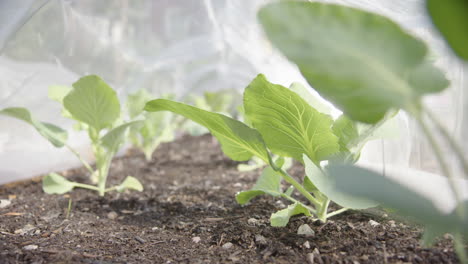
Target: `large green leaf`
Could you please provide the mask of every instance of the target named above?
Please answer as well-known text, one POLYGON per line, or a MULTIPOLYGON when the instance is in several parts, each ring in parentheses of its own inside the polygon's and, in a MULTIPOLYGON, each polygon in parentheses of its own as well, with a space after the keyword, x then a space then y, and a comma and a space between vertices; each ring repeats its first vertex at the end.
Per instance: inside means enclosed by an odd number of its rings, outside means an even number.
POLYGON ((50 173, 43 178, 43 190, 45 193, 52 194, 63 194, 68 192, 72 190, 75 186, 75 184, 62 176, 55 173, 50 173))
POLYGON ((278 227, 283 227, 287 225, 291 217, 295 215, 303 214, 307 216, 311 216, 311 214, 309 210, 301 204, 299 203, 294 203, 289 206, 285 209, 279 211, 271 215, 270 220, 271 226, 278 227))
POLYGON ((120 104, 116 92, 110 87, 99 77, 95 75, 90 75, 81 78, 73 84, 73 90, 64 97, 63 102, 65 109, 77 120, 87 124, 98 131, 104 128, 111 126, 120 116, 120 104))
POLYGON ((387 207, 395 209, 400 213, 404 214, 420 221, 428 226, 442 228, 448 232, 448 229, 457 229, 461 224, 454 213, 447 215, 444 214, 435 207, 432 201, 404 186, 388 178, 366 169, 350 165, 332 165, 328 167, 329 176, 333 178, 335 182, 336 189, 344 193, 357 197, 365 198, 373 200, 387 207))
POLYGON ((185 104, 163 99, 159 99, 148 102, 144 109, 151 112, 156 111, 170 111, 179 114, 208 128, 215 137, 220 141, 223 150, 225 154, 234 160, 241 161, 249 160, 254 155, 260 158, 265 162, 269 162, 269 155, 266 149, 265 144, 259 132, 236 120, 220 114, 210 112, 185 104))
POLYGON ((421 95, 431 92, 438 92, 447 87, 448 82, 440 71, 429 65, 426 60, 427 49, 424 43, 403 31, 397 24, 382 16, 352 8, 338 5, 313 2, 301 2, 284 1, 270 4, 260 10, 259 17, 267 35, 274 45, 292 61, 298 65, 304 77, 319 94, 339 108, 352 119, 368 123, 375 123, 382 118, 390 108, 400 108, 415 112, 421 95))
POLYGON ((243 191, 236 194, 236 199, 239 204, 245 204, 258 195, 267 194, 274 196, 279 196, 283 193, 281 189, 281 185, 280 185, 282 178, 280 174, 272 169, 269 165, 263 171, 261 175, 258 179, 255 185, 251 189, 247 191, 243 191))
POLYGON ((332 107, 328 105, 322 100, 317 96, 313 94, 311 90, 310 90, 305 86, 300 83, 296 82, 295 82, 290 85, 289 89, 296 93, 310 105, 315 109, 321 113, 330 115, 332 112, 332 107))
POLYGON ((325 159, 339 150, 338 140, 331 130, 333 119, 329 116, 321 113, 313 108, 297 94, 282 86, 270 83, 264 76, 260 74, 253 80, 245 90, 244 95, 244 105, 246 114, 253 125, 261 134, 271 151, 281 156, 285 156, 292 157, 298 161, 302 161, 302 154, 306 153, 315 163, 325 159))
POLYGON ((114 153, 117 152, 122 143, 125 141, 128 130, 132 127, 140 127, 143 125, 143 121, 133 121, 131 122, 125 123, 107 132, 102 138, 102 144, 110 153, 114 153))
POLYGON ((426 0, 427 8, 434 24, 439 30, 456 54, 461 58, 468 61, 468 0, 446 0, 442 1, 438 0, 426 0))
MULTIPOLYGON (((335 184, 336 186, 335 179, 330 177, 305 156, 304 157, 304 161, 306 176, 315 186, 320 192, 324 194, 330 199, 334 202, 343 207, 355 209, 364 209, 374 207, 379 204, 369 199, 363 198, 358 196, 354 196, 340 191, 336 189, 335 184)), ((352 178, 351 174, 349 178, 352 178)))
POLYGON ((63 147, 67 140, 68 135, 66 131, 61 128, 49 123, 41 122, 37 121, 26 108, 16 107, 11 107, 0 110, 0 115, 3 115, 15 118, 23 121, 33 126, 39 133, 56 147, 63 147))

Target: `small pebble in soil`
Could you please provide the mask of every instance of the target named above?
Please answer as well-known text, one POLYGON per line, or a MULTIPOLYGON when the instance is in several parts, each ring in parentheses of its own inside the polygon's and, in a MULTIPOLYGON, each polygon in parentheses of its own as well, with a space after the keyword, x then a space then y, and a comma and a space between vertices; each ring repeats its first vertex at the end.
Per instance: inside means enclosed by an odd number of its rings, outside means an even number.
POLYGON ((389 223, 390 227, 395 228, 396 226, 395 221, 394 220, 390 220, 389 222, 388 220, 388 225, 389 223))
POLYGON ((368 223, 373 227, 379 226, 381 224, 373 220, 369 220, 369 222, 368 223))
POLYGON ((5 208, 11 204, 11 201, 9 200, 4 199, 0 199, 0 208, 5 208))
POLYGON ((224 249, 229 249, 233 247, 233 244, 230 242, 228 242, 222 245, 223 250, 224 249))
POLYGON ((36 230, 36 227, 30 224, 28 224, 23 227, 23 228, 15 230, 14 232, 15 234, 24 235, 34 230, 35 228, 36 230))
POLYGON ((38 245, 26 245, 28 246, 24 246, 23 249, 26 250, 36 250, 38 247, 38 245))
POLYGON ((298 228, 297 233, 298 235, 302 235, 308 237, 313 237, 315 234, 314 230, 307 224, 303 224, 298 228))
POLYGON ((107 218, 113 220, 117 218, 118 216, 118 214, 116 212, 112 211, 107 214, 107 218))
POLYGON ((192 240, 194 243, 199 243, 201 240, 201 238, 197 236, 198 237, 193 237, 192 240))
POLYGON ((254 218, 249 218, 247 221, 248 224, 252 226, 256 226, 260 225, 260 221, 258 219, 254 218))
POLYGON ((303 245, 304 248, 310 249, 311 248, 310 243, 309 241, 305 241, 303 245))
POLYGON ((255 236, 255 242, 260 245, 267 245, 268 243, 267 239, 263 236, 259 234, 258 234, 256 235, 255 236))

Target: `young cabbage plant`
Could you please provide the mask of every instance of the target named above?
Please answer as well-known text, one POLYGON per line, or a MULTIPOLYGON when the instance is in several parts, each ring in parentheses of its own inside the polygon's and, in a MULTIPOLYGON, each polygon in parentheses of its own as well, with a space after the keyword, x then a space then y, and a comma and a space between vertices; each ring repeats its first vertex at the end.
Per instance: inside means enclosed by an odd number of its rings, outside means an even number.
MULTIPOLYGON (((427 94, 440 92, 447 88, 449 83, 442 72, 430 64, 426 45, 422 42, 404 31, 395 23, 386 17, 353 8, 332 4, 283 1, 267 5, 259 11, 259 18, 267 35, 271 41, 288 59, 297 64, 303 76, 322 96, 341 109, 350 119, 372 124, 379 123, 392 109, 403 109, 417 121, 431 146, 443 172, 447 176, 457 205, 451 214, 445 214, 436 208, 431 200, 375 172, 349 164, 329 164, 325 170, 335 187, 340 193, 374 201, 411 217, 426 226, 424 237, 426 244, 445 233, 454 233, 455 249, 462 263, 468 263, 468 259, 463 240, 468 238, 468 202, 463 200, 455 178, 440 147, 440 140, 444 140, 453 150, 465 175, 468 175, 468 164, 459 145, 422 102, 422 97, 427 94), (430 127, 435 127, 442 137, 437 140, 430 127)), ((463 0, 436 1, 427 0, 427 8, 435 23, 447 40, 456 54, 461 58, 467 60, 468 48, 468 20, 466 15, 468 4, 463 0)), ((306 160, 306 170, 316 170, 316 164, 306 160)), ((315 180, 318 189, 320 184, 315 180)))
MULTIPOLYGON (((152 113, 143 111, 146 102, 153 98, 147 91, 142 89, 133 94, 130 94, 127 99, 127 108, 130 119, 142 118, 143 125, 131 127, 128 135, 130 140, 134 146, 143 152, 147 161, 150 161, 153 153, 161 143, 174 141, 176 129, 180 120, 177 120, 175 115, 169 112, 164 112, 152 113)), ((163 95, 162 98, 169 99, 174 96, 169 95, 163 95)))
POLYGON ((126 134, 131 127, 138 127, 142 126, 142 121, 130 121, 123 124, 120 120, 120 104, 116 92, 99 77, 94 75, 83 77, 73 84, 73 88, 65 86, 55 86, 49 89, 49 97, 63 104, 62 114, 66 117, 76 120, 79 124, 79 128, 86 131, 91 141, 92 148, 95 158, 95 169, 84 160, 77 151, 67 143, 68 134, 64 129, 52 124, 36 120, 27 108, 17 107, 11 107, 1 110, 0 114, 21 120, 31 125, 45 138, 57 148, 66 147, 79 159, 89 172, 91 177, 96 180, 96 185, 85 184, 71 181, 55 173, 50 173, 43 178, 43 190, 50 194, 62 194, 77 188, 83 188, 97 191, 101 197, 107 192, 115 190, 121 192, 127 189, 142 191, 143 187, 136 178, 129 176, 119 185, 110 187, 105 187, 112 159, 126 139, 126 134))
MULTIPOLYGON (((270 83, 263 75, 258 75, 244 91, 244 109, 252 127, 234 119, 221 114, 207 111, 188 105, 168 100, 159 99, 148 102, 144 109, 148 111, 169 111, 179 114, 204 126, 218 139, 225 154, 232 159, 238 161, 244 161, 256 157, 268 165, 252 189, 238 194, 235 199, 241 204, 245 204, 257 195, 266 194, 287 199, 294 203, 290 207, 271 215, 271 222, 272 226, 283 226, 287 224, 290 217, 299 214, 314 216, 325 222, 327 218, 345 211, 350 207, 355 209, 372 207, 377 204, 361 199, 356 199, 348 195, 341 204, 346 207, 333 212, 328 211, 330 201, 329 195, 338 196, 333 188, 328 188, 326 183, 318 187, 313 177, 321 179, 326 177, 321 166, 321 161, 339 157, 340 149, 340 141, 346 141, 339 138, 348 133, 349 128, 340 128, 341 133, 335 134, 333 130, 334 121, 330 116, 319 112, 296 93, 291 90, 280 85, 270 83), (287 156, 307 165, 314 164, 308 168, 308 175, 300 182, 288 174, 284 167, 284 163, 287 156), (308 202, 301 201, 293 197, 293 190, 298 191, 308 202), (281 187, 282 179, 290 185, 285 191, 281 187), (273 155, 277 155, 276 163, 273 160, 273 155)), ((360 140, 368 140, 366 136, 360 140)))
MULTIPOLYGON (((237 105, 241 104, 241 95, 234 90, 229 90, 227 89, 214 92, 205 92, 201 95, 189 94, 185 100, 183 101, 193 105, 198 108, 208 111, 212 112, 221 113, 231 117, 235 117, 237 115, 236 110, 237 105)), ((193 136, 198 136, 209 132, 206 128, 196 123, 189 120, 185 120, 189 122, 184 122, 181 127, 182 130, 193 136)))

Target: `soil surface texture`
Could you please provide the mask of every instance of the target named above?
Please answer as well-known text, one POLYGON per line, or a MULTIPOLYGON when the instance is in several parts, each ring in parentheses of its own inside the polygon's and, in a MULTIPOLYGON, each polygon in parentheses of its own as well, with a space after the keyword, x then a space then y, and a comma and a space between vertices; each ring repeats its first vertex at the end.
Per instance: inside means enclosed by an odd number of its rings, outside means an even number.
MULTIPOLYGON (((293 217, 286 228, 270 227, 269 222, 270 214, 288 205, 288 201, 266 196, 255 198, 249 205, 241 206, 235 202, 235 193, 253 186, 261 171, 239 172, 236 163, 224 156, 216 140, 209 135, 198 137, 184 136, 173 142, 161 145, 154 154, 151 161, 147 162, 142 154, 132 149, 124 156, 113 161, 109 176, 109 186, 119 183, 128 175, 136 176, 144 185, 145 191, 141 192, 108 193, 103 198, 93 191, 78 189, 67 195, 48 195, 42 192, 40 178, 0 186, 0 263, 225 263, 394 263, 458 263, 448 234, 431 248, 420 247, 421 229, 391 219, 384 214, 379 216, 363 212, 349 211, 333 217, 325 225, 304 216, 293 217), (297 235, 297 229, 306 223, 314 230, 308 235, 297 235)), ((80 168, 62 172, 67 178, 87 184, 89 178, 86 170, 80 168)), ((300 179, 304 169, 297 164, 289 172, 300 179)))

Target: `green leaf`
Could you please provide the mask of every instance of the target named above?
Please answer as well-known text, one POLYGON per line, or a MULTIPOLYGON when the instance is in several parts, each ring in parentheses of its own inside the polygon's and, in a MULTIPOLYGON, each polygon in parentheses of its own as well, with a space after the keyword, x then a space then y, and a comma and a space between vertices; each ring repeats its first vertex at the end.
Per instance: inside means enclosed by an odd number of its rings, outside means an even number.
POLYGON ((290 85, 289 89, 294 92, 296 93, 303 99, 312 107, 318 111, 324 114, 330 115, 332 111, 332 107, 328 105, 322 100, 317 96, 313 94, 311 90, 310 90, 305 86, 297 82, 295 82, 290 85))
POLYGON ((344 115, 341 115, 334 123, 332 129, 334 133, 339 139, 340 151, 349 151, 348 146, 348 144, 359 137, 359 134, 358 129, 354 121, 350 120, 349 118, 344 115))
POLYGON ((206 103, 210 106, 210 110, 215 112, 222 113, 230 113, 231 108, 233 108, 237 98, 236 97, 240 98, 240 95, 233 90, 220 90, 222 91, 212 92, 206 92, 205 91, 204 96, 206 103))
POLYGON ((113 153, 117 152, 121 144, 125 141, 126 137, 126 134, 131 127, 138 127, 143 125, 143 121, 134 121, 126 123, 125 123, 107 132, 107 134, 102 137, 102 145, 110 152, 108 153, 113 153))
POLYGON ((332 132, 331 128, 333 120, 330 116, 321 113, 313 108, 297 94, 282 86, 270 83, 264 76, 260 74, 249 84, 244 93, 244 105, 246 113, 253 125, 262 135, 269 148, 272 152, 281 156, 292 157, 301 162, 303 153, 307 154, 315 163, 325 159, 339 150, 338 139, 332 132))
MULTIPOLYGON (((369 199, 363 198, 359 196, 351 195, 340 191, 335 188, 336 183, 338 180, 334 178, 331 178, 327 175, 310 160, 304 155, 304 160, 306 175, 309 179, 316 187, 316 188, 334 202, 343 207, 355 209, 364 209, 377 206, 377 203, 369 199)), ((350 175, 346 175, 351 181, 354 178, 350 175)))
POLYGON ((102 130, 104 128, 112 126, 115 121, 120 117, 120 104, 116 92, 110 87, 99 77, 95 75, 90 75, 81 78, 73 84, 73 90, 68 95, 64 97, 63 101, 65 109, 77 120, 87 124, 98 131, 102 130))
POLYGON ((72 88, 68 86, 58 85, 50 85, 48 89, 48 97, 53 100, 58 102, 61 104, 63 104, 63 99, 72 89, 72 88))
POLYGON ((400 213, 411 217, 431 227, 443 228, 445 230, 453 228, 460 225, 455 215, 445 215, 435 207, 431 200, 430 200, 402 185, 390 179, 372 171, 358 167, 349 165, 333 165, 328 168, 329 175, 335 180, 337 190, 350 195, 357 197, 365 198, 373 200, 387 207, 396 209, 400 213))
POLYGON ((351 120, 346 115, 341 115, 335 122, 333 126, 333 132, 340 138, 340 152, 332 157, 328 162, 337 163, 355 163, 359 159, 361 151, 365 144, 369 141, 379 139, 394 139, 399 137, 400 131, 398 120, 393 118, 397 112, 389 112, 380 121, 375 124, 366 124, 351 120))
POLYGON ((271 215, 270 220, 271 226, 278 227, 283 227, 287 225, 291 217, 295 215, 303 214, 307 216, 311 216, 311 214, 308 209, 299 203, 294 203, 289 206, 285 209, 279 211, 271 215))
POLYGON ((45 193, 52 194, 63 194, 68 192, 72 190, 75 186, 74 182, 69 181, 65 178, 55 173, 50 173, 44 177, 42 182, 43 186, 43 190, 45 193))
POLYGON ((129 117, 133 119, 143 112, 143 109, 147 101, 151 100, 153 97, 146 90, 142 89, 133 94, 128 95, 127 100, 127 106, 129 117))
POLYGON ((292 185, 287 188, 287 189, 284 193, 285 195, 290 196, 291 196, 294 190, 294 185, 293 187, 292 185))
POLYGON ((269 162, 269 156, 263 140, 261 136, 257 131, 238 121, 221 114, 213 113, 188 105, 164 99, 159 99, 148 102, 144 109, 151 112, 156 111, 170 111, 179 114, 200 124, 208 128, 211 132, 220 142, 222 146, 223 152, 233 160, 242 161, 248 160, 254 155, 260 158, 265 162, 269 162))
POLYGON ((448 83, 438 69, 432 68, 431 72, 438 72, 434 75, 427 74, 426 57, 427 49, 424 43, 405 32, 398 25, 387 18, 368 12, 344 6, 314 2, 297 2, 284 1, 266 5, 259 13, 259 18, 269 39, 290 60, 297 64, 302 74, 313 88, 352 119, 367 123, 375 123, 382 119, 387 111, 392 108, 403 108, 413 113, 418 106, 420 98, 423 94, 441 91, 447 87, 448 83), (431 82, 430 88, 425 86, 431 82), (424 78, 420 75, 424 72, 424 78))
POLYGON ((236 196, 236 200, 240 205, 245 204, 258 195, 267 194, 271 195, 275 197, 280 196, 282 192, 280 184, 282 178, 280 174, 275 171, 269 166, 263 169, 263 171, 261 175, 251 190, 239 192, 236 196))
POLYGON ((130 189, 138 191, 143 191, 143 186, 140 182, 139 180, 134 177, 130 176, 127 176, 123 182, 117 187, 117 191, 120 192, 122 192, 126 190, 126 189, 130 189))
MULTIPOLYGON (((308 176, 306 175, 304 178, 303 183, 303 187, 309 192, 314 192, 318 190, 318 189, 312 182, 308 176)), ((315 167, 315 164, 314 165, 315 167)))
POLYGON ((3 115, 15 118, 23 121, 33 126, 39 133, 56 147, 63 147, 67 140, 68 136, 67 132, 63 129, 50 123, 42 122, 37 121, 26 108, 18 107, 10 107, 12 108, 7 108, 0 110, 0 115, 3 115))
POLYGON ((467 32, 468 24, 468 1, 464 0, 446 0, 442 1, 438 0, 427 0, 426 2, 428 11, 435 25, 442 34, 455 53, 461 58, 468 61, 468 30, 467 32))

